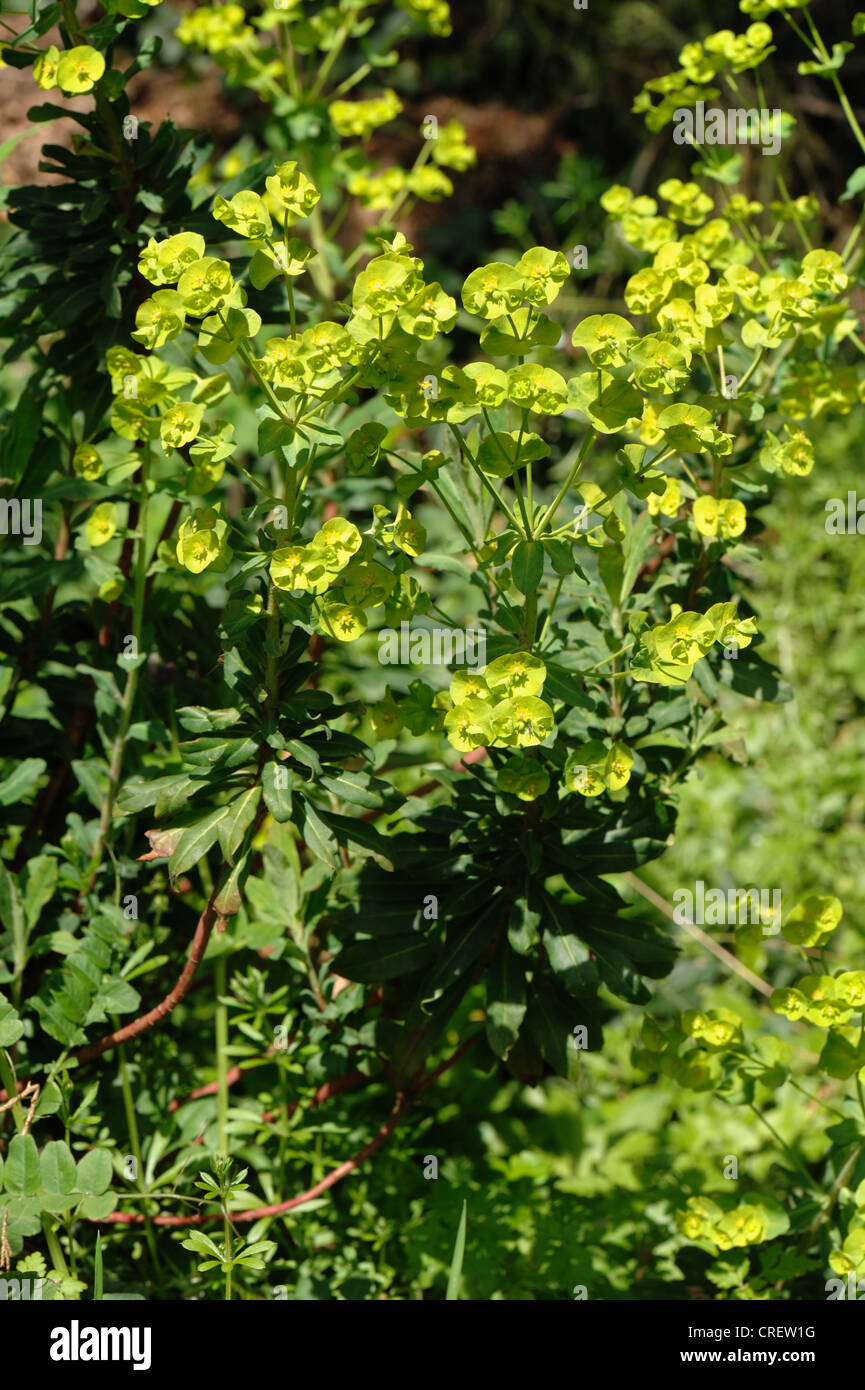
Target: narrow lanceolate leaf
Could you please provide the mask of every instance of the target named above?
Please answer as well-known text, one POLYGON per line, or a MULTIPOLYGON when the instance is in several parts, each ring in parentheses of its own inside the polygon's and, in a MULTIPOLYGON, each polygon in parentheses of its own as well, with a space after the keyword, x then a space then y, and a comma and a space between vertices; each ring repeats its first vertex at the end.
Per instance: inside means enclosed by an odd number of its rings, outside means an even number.
POLYGON ((544 1059, 560 1076, 574 1078, 579 1072, 579 1052, 574 1048, 573 1027, 584 1021, 577 1013, 578 1006, 556 987, 533 987, 527 1019, 527 1025, 544 1059))
POLYGON ((257 743, 252 738, 223 738, 219 736, 203 736, 180 745, 180 750, 185 762, 202 767, 232 769, 237 768, 253 759, 257 751, 257 743))
POLYGON ((375 827, 359 818, 346 817, 330 812, 321 811, 321 818, 331 830, 339 844, 350 843, 360 845, 368 849, 379 864, 387 869, 393 869, 393 862, 389 855, 390 844, 388 838, 380 834, 375 827))
POLYGON ((223 806, 215 809, 202 819, 182 831, 170 855, 169 862, 169 874, 173 878, 194 865, 203 857, 216 841, 220 824, 229 815, 230 806, 223 806))
POLYGON ((338 865, 338 849, 336 840, 331 831, 308 801, 304 801, 302 834, 308 849, 330 868, 335 870, 338 865))
POLYGON ((502 1059, 506 1059, 516 1041, 526 1013, 526 995, 524 969, 523 964, 507 943, 502 942, 494 958, 486 980, 487 1000, 487 1017, 486 1028, 487 1038, 493 1051, 502 1059))
POLYGON ((278 823, 284 824, 290 820, 292 812, 294 775, 289 771, 286 763, 276 759, 268 759, 262 770, 262 789, 265 803, 269 812, 278 823))
POLYGON ((405 798, 398 790, 389 786, 386 782, 363 773, 341 770, 320 778, 320 785, 344 801, 372 810, 394 810, 404 803, 405 798))
POLYGON ((0 783, 0 805, 4 806, 13 804, 25 794, 34 788, 38 778, 46 769, 47 763, 42 758, 25 758, 11 774, 0 783))
MULTIPOLYGON (((151 806, 158 806, 160 797, 178 788, 187 789, 191 784, 191 778, 186 773, 150 779, 142 777, 129 778, 118 794, 116 804, 117 811, 123 815, 134 814, 151 806)), ((163 814, 165 807, 157 810, 157 815, 163 814)))
POLYGON ((467 1221, 467 1204, 464 1199, 449 1272, 446 1294, 446 1301, 458 1301, 459 1293, 465 1249, 467 1221))
POLYGON ((475 962, 492 941, 501 923, 501 904, 496 900, 469 924, 460 924, 446 942, 438 964, 426 982, 421 1002, 423 1007, 438 998, 446 988, 465 973, 475 962))
POLYGON ((433 943, 416 935, 391 937, 372 941, 356 942, 341 952, 336 958, 335 965, 340 974, 351 980, 372 984, 414 971, 433 959, 436 947, 433 943))
POLYGON ((322 773, 322 766, 317 754, 309 744, 297 739, 288 739, 285 744, 286 751, 300 764, 307 767, 319 778, 322 773))
POLYGON ((232 726, 240 721, 241 715, 237 708, 210 709, 200 706, 187 706, 177 710, 177 718, 183 728, 194 733, 216 733, 232 726))
POLYGON ((246 831, 253 820, 261 797, 261 787, 257 783, 242 792, 227 808, 228 814, 217 824, 217 835, 226 861, 231 865, 234 861, 234 856, 243 841, 246 831))
POLYGON ((568 918, 567 911, 556 899, 544 893, 546 916, 542 939, 550 965, 569 993, 578 995, 586 991, 586 972, 584 968, 588 959, 588 952, 573 930, 573 924, 568 918))

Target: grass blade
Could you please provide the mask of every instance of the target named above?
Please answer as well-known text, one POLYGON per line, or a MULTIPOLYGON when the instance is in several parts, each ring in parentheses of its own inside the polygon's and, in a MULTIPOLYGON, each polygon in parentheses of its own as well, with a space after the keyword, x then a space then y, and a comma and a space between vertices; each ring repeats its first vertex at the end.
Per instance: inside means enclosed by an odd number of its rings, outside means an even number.
POLYGON ((456 1237, 449 1273, 446 1293, 445 1297, 446 1301, 457 1301, 459 1297, 459 1291, 465 1247, 467 1216, 467 1205, 464 1199, 459 1226, 456 1237))
POLYGON ((94 1267, 94 1301, 103 1301, 104 1297, 103 1292, 103 1262, 102 1253, 101 1232, 98 1232, 96 1241, 94 1267))

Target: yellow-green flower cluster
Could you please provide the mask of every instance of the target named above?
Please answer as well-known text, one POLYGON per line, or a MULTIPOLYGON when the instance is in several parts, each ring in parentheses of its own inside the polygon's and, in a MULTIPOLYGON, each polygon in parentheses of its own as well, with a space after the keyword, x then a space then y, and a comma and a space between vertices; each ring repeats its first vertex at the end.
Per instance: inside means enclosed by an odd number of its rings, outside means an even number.
POLYGON ((784 437, 780 438, 770 431, 766 433, 759 457, 761 465, 769 472, 781 471, 797 476, 807 476, 812 470, 814 463, 814 446, 804 431, 784 425, 784 437))
POLYGON ((659 186, 658 193, 669 204, 671 216, 675 221, 695 226, 701 226, 714 205, 712 198, 702 190, 695 181, 684 182, 676 177, 667 180, 659 186))
POLYGON ((659 514, 671 518, 676 517, 682 504, 683 490, 680 480, 673 478, 667 478, 665 489, 662 494, 650 493, 647 500, 648 513, 654 517, 659 514))
POLYGON ((732 436, 722 431, 715 425, 711 412, 703 407, 693 404, 681 404, 677 403, 664 408, 657 417, 657 424, 669 444, 679 452, 708 452, 718 459, 731 453, 734 440, 732 436))
MULTIPOLYGON (((865 402, 865 378, 861 378, 853 367, 846 367, 814 360, 793 363, 779 390, 778 406, 781 413, 795 420, 816 419, 827 413, 847 414, 857 405, 865 402)), ((846 316, 839 325, 842 335, 855 331, 854 321, 846 316)), ((783 469, 785 457, 790 462, 796 463, 789 453, 778 460, 783 469)), ((813 446, 809 454, 813 464, 813 446)), ((834 331, 829 337, 837 341, 834 331)))
POLYGON ((229 566, 233 553, 228 543, 228 525, 215 508, 206 508, 189 516, 181 525, 176 546, 176 560, 178 565, 196 575, 209 567, 221 573, 229 566))
POLYGON ((570 750, 564 769, 564 784, 569 792, 575 791, 588 798, 598 796, 605 790, 616 792, 623 790, 629 782, 634 759, 631 751, 623 743, 615 741, 608 747, 599 740, 589 740, 570 750))
POLYGON ((105 502, 96 506, 87 521, 85 527, 85 537, 91 547, 97 548, 109 542, 114 536, 118 527, 118 515, 117 508, 112 502, 105 502))
POLYGON ((380 96, 356 101, 337 100, 328 105, 328 113, 332 123, 338 134, 344 138, 353 137, 363 141, 367 140, 374 130, 394 119, 403 109, 402 102, 393 90, 387 88, 380 96))
POLYGON ((739 8, 742 13, 752 17, 757 20, 765 19, 770 14, 806 8, 810 4, 810 0, 740 0, 739 8))
POLYGON ((796 905, 788 915, 782 928, 782 934, 786 940, 799 947, 823 947, 828 938, 836 929, 843 914, 842 904, 836 896, 811 895, 796 905))
POLYGON ((103 464, 98 450, 90 444, 84 443, 77 446, 73 455, 73 471, 88 481, 96 481, 101 476, 103 469, 103 464))
POLYGON ((741 1045, 743 1036, 742 1023, 738 1015, 724 1008, 705 1011, 687 1010, 681 1015, 680 1026, 683 1035, 712 1050, 724 1050, 741 1045))
POLYGON ((844 1277, 854 1271, 859 1279, 865 1276, 865 1179, 858 1186, 853 1196, 854 1210, 845 1238, 840 1249, 834 1250, 829 1254, 828 1261, 830 1266, 835 1273, 844 1277))
POLYGON ((632 1063, 647 1075, 657 1071, 688 1090, 700 1091, 714 1088, 720 1079, 724 1053, 742 1043, 741 1019, 729 1010, 718 1009, 705 1012, 690 1011, 679 1018, 662 1022, 647 1016, 643 1020, 637 1045, 632 1049, 632 1063))
MULTIPOLYGON (((140 305, 136 313, 136 328, 131 336, 149 351, 156 350, 180 334, 186 324, 187 316, 204 319, 199 327, 198 349, 208 361, 221 364, 230 358, 244 340, 255 335, 262 324, 260 316, 246 307, 246 290, 234 282, 228 262, 206 256, 204 239, 198 233, 180 233, 161 242, 150 239, 139 263, 139 272, 156 285, 177 284, 176 290, 160 289, 140 305)), ((217 203, 225 204, 223 221, 257 229, 240 233, 246 235, 260 234, 259 209, 269 228, 271 220, 258 195, 243 192, 229 202, 217 199, 217 203)))
POLYGON ((631 659, 631 674, 635 679, 672 686, 684 685, 690 677, 697 660, 706 655, 716 642, 728 647, 734 641, 739 648, 748 647, 757 631, 755 619, 739 620, 736 615, 736 604, 730 602, 713 605, 705 614, 683 610, 679 604, 672 605, 670 621, 652 628, 645 627, 638 631, 638 642, 631 659))
MULTIPOLYGON (((845 303, 832 303, 850 284, 842 258, 836 252, 820 249, 807 252, 798 266, 760 273, 748 264, 755 255, 753 237, 733 237, 730 219, 718 218, 676 241, 664 233, 655 239, 654 199, 634 198, 629 189, 616 185, 601 198, 604 206, 632 244, 654 252, 652 263, 629 277, 624 299, 631 312, 651 317, 659 330, 639 339, 629 322, 615 315, 594 315, 576 329, 573 342, 586 348, 594 365, 613 371, 634 362, 633 384, 646 395, 673 394, 683 389, 692 356, 727 348, 730 323, 735 314, 740 345, 750 353, 764 352, 797 337, 814 349, 837 343, 857 330, 845 303)), ((822 360, 792 362, 780 385, 782 414, 797 421, 832 410, 845 413, 865 398, 865 386, 854 369, 830 366, 822 360)), ((705 407, 676 403, 649 420, 644 412, 640 436, 646 444, 660 442, 660 430, 676 450, 706 449, 717 458, 732 452, 733 437, 720 430, 705 407)), ((813 447, 803 432, 784 424, 781 438, 767 432, 758 457, 767 471, 805 475, 813 465, 813 447)), ((660 189, 683 214, 697 221, 699 186, 669 179, 660 189)), ((726 211, 736 220, 744 221, 762 208, 735 196, 726 211)), ((743 518, 737 509, 732 534, 743 518)))
POLYGON ((703 494, 694 501, 692 512, 695 526, 700 535, 709 538, 718 538, 723 540, 734 539, 744 532, 747 519, 746 509, 742 503, 735 499, 726 499, 720 500, 708 494, 703 494))
POLYGON ((771 998, 772 1008, 792 1020, 803 1019, 823 1028, 835 1028, 845 1024, 865 1007, 865 972, 861 971, 843 972, 836 977, 809 974, 803 977, 792 987, 775 990, 771 998))
POLYGON ((671 120, 678 109, 694 104, 697 100, 713 98, 719 94, 719 88, 707 85, 723 74, 736 74, 759 66, 773 51, 771 28, 766 23, 754 22, 741 35, 726 29, 707 36, 703 41, 687 43, 678 55, 680 68, 659 78, 648 81, 635 100, 632 111, 643 114, 648 130, 658 132, 671 120), (655 102, 655 93, 661 99, 655 102))
MULTIPOLYGON (((371 347, 393 335, 399 361, 394 365, 401 369, 403 361, 409 374, 407 384, 410 393, 424 398, 423 382, 419 378, 413 350, 411 356, 405 351, 411 338, 429 339, 439 332, 448 332, 457 320, 457 305, 438 283, 425 284, 422 275, 423 266, 420 260, 410 255, 410 247, 398 236, 393 243, 394 249, 372 259, 356 278, 352 294, 352 315, 347 324, 348 332, 356 342, 371 347)), ((394 379, 395 374, 388 371, 386 379, 394 379)))
POLYGON ((438 131, 433 141, 432 152, 432 159, 438 165, 462 172, 475 165, 478 156, 475 148, 467 143, 465 127, 459 122, 452 120, 445 123, 438 131))
POLYGON ((675 1213, 679 1231, 690 1241, 710 1241, 722 1251, 758 1244, 787 1227, 786 1218, 776 1218, 775 1225, 780 1221, 780 1229, 772 1230, 764 1199, 758 1199, 753 1203, 742 1203, 726 1213, 718 1204, 706 1196, 688 1198, 685 1210, 675 1213))
MULTIPOLYGON (((321 632, 342 642, 356 641, 368 627, 367 612, 386 603, 398 584, 398 574, 374 559, 376 544, 370 535, 363 536, 355 525, 346 519, 335 517, 325 522, 308 543, 277 547, 271 555, 270 577, 277 588, 297 594, 305 592, 317 598, 326 594, 328 598, 315 608, 321 632)), ((399 523, 411 523, 411 517, 407 514, 399 523)))
POLYGON ((397 0, 397 6, 433 34, 441 37, 447 37, 452 31, 450 7, 446 0, 397 0))
POLYGON ((320 193, 314 184, 303 172, 295 161, 284 161, 276 166, 276 172, 265 180, 267 195, 265 201, 270 204, 271 210, 283 224, 285 214, 294 219, 305 219, 311 214, 320 198, 320 193))
POLYGON ((269 339, 265 345, 263 355, 253 360, 263 378, 282 390, 309 396, 321 396, 340 379, 340 368, 360 359, 359 347, 343 326, 329 321, 323 321, 293 338, 277 337, 269 339))
POLYGON ((535 246, 523 254, 515 267, 501 262, 489 263, 472 272, 463 284, 461 298, 467 312, 492 320, 512 314, 525 300, 534 305, 548 305, 554 301, 570 272, 567 260, 562 253, 535 246))
POLYGON ((382 211, 387 209, 403 191, 423 201, 437 202, 453 194, 453 184, 441 169, 427 165, 408 171, 396 165, 379 172, 359 171, 349 177, 347 187, 350 194, 358 198, 365 208, 382 211))
POLYGON ((540 697, 546 675, 545 663, 531 653, 519 651, 499 657, 485 667, 483 673, 467 670, 455 671, 450 684, 449 695, 451 707, 445 716, 444 725, 449 742, 461 752, 487 746, 524 748, 540 744, 553 732, 554 718, 552 708, 540 697))
POLYGON ((176 37, 185 45, 202 49, 216 57, 224 55, 232 56, 249 49, 255 45, 255 31, 245 23, 246 15, 242 6, 234 3, 209 6, 199 6, 184 15, 176 31, 176 37))
POLYGON ((34 76, 40 88, 47 91, 58 87, 65 95, 78 95, 90 92, 105 72, 105 58, 99 51, 89 45, 78 45, 62 52, 52 45, 36 59, 34 66, 34 76))
POLYGON ((536 759, 526 756, 514 755, 496 772, 496 787, 500 792, 515 796, 520 800, 528 802, 534 801, 548 790, 550 783, 549 773, 536 759))

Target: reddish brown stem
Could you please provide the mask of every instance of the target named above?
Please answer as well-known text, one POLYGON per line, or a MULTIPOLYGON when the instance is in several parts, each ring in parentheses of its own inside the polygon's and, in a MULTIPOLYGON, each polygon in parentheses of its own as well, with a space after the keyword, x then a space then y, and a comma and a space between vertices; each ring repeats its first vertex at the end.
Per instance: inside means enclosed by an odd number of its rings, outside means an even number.
POLYGON ((186 995, 206 950, 213 927, 219 917, 213 903, 220 885, 218 884, 199 919, 184 968, 174 986, 159 1004, 127 1025, 76 1052, 73 1059, 80 1063, 90 1061, 115 1046, 138 1036, 164 1019, 186 995))
MULTIPOLYGON (((286 1201, 239 1212, 228 1212, 231 1223, 245 1222, 280 1215, 310 1201, 340 1181, 367 1159, 385 1143, 399 1123, 410 1102, 407 1096, 399 1095, 391 1115, 372 1141, 353 1157, 339 1165, 323 1179, 305 1192, 286 1201)), ((153 1225, 177 1227, 196 1226, 208 1221, 223 1219, 220 1211, 187 1216, 175 1216, 164 1214, 149 1218, 153 1225)), ((141 1225, 147 1218, 143 1214, 114 1212, 101 1220, 105 1223, 141 1225)))
MULTIPOLYGON (((418 1095, 454 1065, 459 1059, 477 1040, 480 1034, 476 1034, 459 1046, 456 1051, 427 1077, 407 1092, 398 1092, 391 1115, 372 1140, 357 1155, 339 1165, 322 1180, 296 1197, 283 1202, 228 1214, 232 1223, 244 1222, 279 1215, 307 1203, 340 1181, 384 1145, 418 1095)), ((208 1221, 223 1219, 221 1212, 201 1213, 187 1217, 164 1214, 148 1218, 140 1213, 113 1212, 101 1220, 105 1223, 140 1225, 149 1219, 154 1225, 177 1227, 196 1226, 208 1221)), ((325 1084, 331 1088, 327 1094, 335 1094, 338 1089, 346 1089, 351 1073, 337 1082, 325 1084)))

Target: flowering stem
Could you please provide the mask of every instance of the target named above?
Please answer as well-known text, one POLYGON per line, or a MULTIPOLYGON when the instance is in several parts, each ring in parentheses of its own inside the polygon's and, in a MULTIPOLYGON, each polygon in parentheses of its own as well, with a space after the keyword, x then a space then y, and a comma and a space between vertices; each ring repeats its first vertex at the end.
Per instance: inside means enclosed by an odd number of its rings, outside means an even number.
POLYGON ((596 431, 591 429, 584 440, 576 460, 569 473, 567 478, 549 507, 544 511, 539 522, 534 531, 534 538, 539 538, 544 534, 547 526, 576 479, 597 437, 596 431))
MULTIPOLYGON (((848 98, 836 71, 832 69, 828 74, 848 123, 861 149, 865 152, 865 135, 853 111, 848 98)), ((825 62, 830 62, 831 58, 820 33, 809 11, 803 10, 804 16, 813 37, 817 56, 825 62)))
POLYGON ((227 1067, 228 1029, 227 1006, 224 1001, 226 986, 226 957, 223 953, 215 961, 215 980, 214 985, 216 997, 215 1024, 215 1040, 217 1083, 217 1115, 218 1143, 219 1153, 228 1154, 228 1090, 227 1067))
POLYGON ((124 750, 133 711, 138 682, 138 674, 141 657, 139 650, 142 629, 147 567, 147 508, 149 493, 149 475, 150 453, 149 443, 143 445, 138 505, 138 513, 132 617, 132 658, 136 663, 128 672, 121 705, 119 724, 112 748, 108 785, 101 811, 97 842, 90 865, 89 888, 92 889, 106 849, 114 807, 121 780, 124 750))
POLYGON ((487 476, 480 467, 476 459, 471 453, 466 442, 459 429, 454 423, 448 422, 450 430, 454 435, 461 451, 467 459, 483 485, 490 494, 497 507, 502 509, 516 532, 520 531, 519 524, 514 515, 502 498, 495 490, 487 476))
POLYGON ((748 1106, 769 1131, 782 1151, 786 1153, 792 1163, 804 1173, 807 1179, 809 1187, 813 1186, 813 1181, 804 1164, 765 1116, 753 1102, 747 1102, 748 1106))

